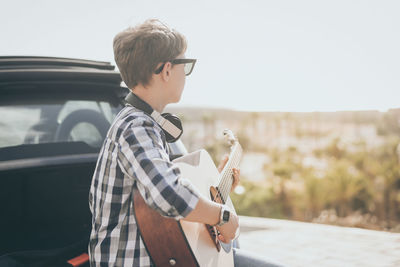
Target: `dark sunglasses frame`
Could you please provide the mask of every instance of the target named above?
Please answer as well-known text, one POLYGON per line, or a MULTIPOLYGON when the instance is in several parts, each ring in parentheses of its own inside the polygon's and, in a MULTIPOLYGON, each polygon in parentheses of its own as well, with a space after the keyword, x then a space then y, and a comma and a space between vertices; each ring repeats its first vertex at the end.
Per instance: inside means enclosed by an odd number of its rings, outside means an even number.
MULTIPOLYGON (((194 68, 195 64, 197 60, 195 59, 188 59, 184 58, 186 59, 175 59, 170 61, 172 65, 181 64, 192 63, 192 66, 188 74, 185 73, 186 77, 187 76, 191 74, 194 68)), ((156 69, 154 73, 157 74, 161 73, 166 63, 164 63, 157 69, 156 69)))

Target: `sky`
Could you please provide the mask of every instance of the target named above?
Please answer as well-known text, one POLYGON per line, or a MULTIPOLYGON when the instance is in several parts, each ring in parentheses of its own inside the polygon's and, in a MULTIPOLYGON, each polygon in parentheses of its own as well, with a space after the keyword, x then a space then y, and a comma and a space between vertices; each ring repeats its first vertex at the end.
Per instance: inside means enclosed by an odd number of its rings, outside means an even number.
POLYGON ((70 57, 115 62, 113 58, 112 42, 114 35, 130 26, 134 26, 149 18, 157 18, 184 34, 188 40, 187 58, 198 58, 193 73, 187 77, 185 89, 181 101, 177 106, 216 107, 250 111, 274 111, 297 112, 353 110, 385 110, 400 107, 400 1, 350 1, 295 0, 287 1, 249 0, 192 1, 164 0, 151 1, 55 0, 46 1, 42 0, 1 0, 0 33, 0 55, 24 55, 70 57))

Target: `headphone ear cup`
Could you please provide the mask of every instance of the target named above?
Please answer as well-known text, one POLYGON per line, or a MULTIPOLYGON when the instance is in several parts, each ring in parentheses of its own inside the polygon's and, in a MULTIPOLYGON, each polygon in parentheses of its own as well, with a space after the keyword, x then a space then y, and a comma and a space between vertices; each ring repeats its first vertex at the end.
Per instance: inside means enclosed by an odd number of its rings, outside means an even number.
POLYGON ((161 116, 170 122, 180 130, 180 133, 178 137, 176 137, 176 138, 171 135, 165 130, 163 128, 163 131, 166 137, 166 141, 169 143, 171 143, 175 142, 180 138, 183 133, 183 129, 181 121, 177 116, 170 113, 165 113, 161 114, 161 116))

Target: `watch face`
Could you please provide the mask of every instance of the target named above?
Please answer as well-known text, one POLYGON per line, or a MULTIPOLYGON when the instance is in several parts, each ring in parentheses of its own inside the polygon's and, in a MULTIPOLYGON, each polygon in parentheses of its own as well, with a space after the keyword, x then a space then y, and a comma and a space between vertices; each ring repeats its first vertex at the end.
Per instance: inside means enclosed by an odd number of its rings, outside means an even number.
POLYGON ((228 222, 229 221, 230 213, 229 211, 225 210, 223 214, 223 221, 228 222))

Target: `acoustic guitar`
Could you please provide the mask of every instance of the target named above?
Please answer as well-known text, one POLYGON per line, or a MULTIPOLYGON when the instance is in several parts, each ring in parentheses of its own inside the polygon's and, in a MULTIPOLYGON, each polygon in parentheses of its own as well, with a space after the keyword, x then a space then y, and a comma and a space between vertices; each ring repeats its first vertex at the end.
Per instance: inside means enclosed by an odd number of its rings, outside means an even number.
MULTIPOLYGON (((219 241, 217 237, 218 233, 215 227, 201 223, 191 222, 183 220, 177 221, 173 219, 164 217, 147 205, 137 190, 134 193, 134 207, 136 220, 147 250, 154 263, 158 266, 210 266, 234 266, 233 261, 233 257, 232 244, 225 244, 219 241)), ((239 143, 230 130, 224 130, 224 137, 230 145, 231 149, 228 161, 220 174, 210 155, 203 149, 189 154, 174 160, 181 172, 181 177, 186 179, 185 181, 192 184, 204 197, 216 202, 228 205, 234 213, 234 207, 229 196, 232 187, 233 179, 233 168, 238 168, 242 153, 242 149, 239 143)))

